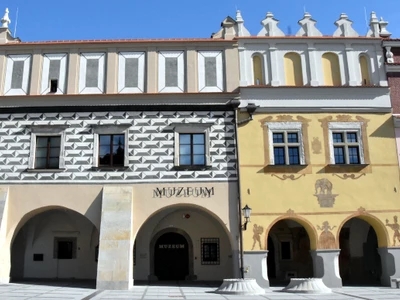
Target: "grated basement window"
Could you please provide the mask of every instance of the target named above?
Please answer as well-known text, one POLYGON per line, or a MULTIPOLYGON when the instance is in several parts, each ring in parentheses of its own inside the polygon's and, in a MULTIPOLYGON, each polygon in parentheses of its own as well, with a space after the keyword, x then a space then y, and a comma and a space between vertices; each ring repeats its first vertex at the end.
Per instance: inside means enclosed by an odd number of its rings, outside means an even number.
POLYGON ((220 253, 219 238, 201 238, 201 264, 204 265, 219 265, 220 263, 220 253))

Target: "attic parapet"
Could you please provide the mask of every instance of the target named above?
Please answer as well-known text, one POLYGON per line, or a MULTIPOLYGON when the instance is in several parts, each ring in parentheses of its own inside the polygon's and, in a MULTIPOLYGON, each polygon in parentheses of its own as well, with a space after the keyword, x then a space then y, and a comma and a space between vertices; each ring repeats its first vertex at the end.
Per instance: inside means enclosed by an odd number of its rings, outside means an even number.
POLYGON ((273 13, 269 12, 268 12, 265 19, 260 24, 264 26, 258 34, 258 36, 285 36, 284 32, 279 28, 278 29, 279 20, 275 19, 273 13))
POLYGON ((317 23, 307 11, 304 15, 303 19, 301 19, 298 23, 301 27, 299 31, 296 34, 296 36, 300 36, 315 37, 322 36, 322 33, 316 28, 315 24, 317 23))

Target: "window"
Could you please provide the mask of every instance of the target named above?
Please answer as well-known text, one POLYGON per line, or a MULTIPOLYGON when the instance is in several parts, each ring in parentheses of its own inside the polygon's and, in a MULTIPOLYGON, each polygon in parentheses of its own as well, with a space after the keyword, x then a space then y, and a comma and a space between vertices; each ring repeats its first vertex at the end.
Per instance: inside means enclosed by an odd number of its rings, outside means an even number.
POLYGON ((182 166, 198 166, 205 165, 206 161, 205 156, 205 133, 180 133, 179 136, 179 164, 182 166))
POLYGON ((52 170, 56 169, 63 170, 65 166, 65 149, 64 145, 65 137, 65 130, 70 126, 48 125, 34 125, 28 127, 31 131, 31 138, 29 162, 28 170, 52 170))
POLYGON ((124 156, 125 142, 125 138, 124 134, 112 134, 108 135, 99 135, 99 166, 124 166, 124 156))
POLYGON ((145 71, 145 52, 120 52, 118 58, 119 56, 118 79, 118 93, 144 93, 145 71))
POLYGON ((57 79, 53 79, 51 80, 50 81, 50 93, 56 93, 58 89, 58 81, 57 79))
POLYGON ((54 258, 59 259, 75 259, 76 257, 77 239, 75 238, 55 237, 54 240, 54 258))
POLYGON ((304 151, 302 138, 302 134, 301 130, 302 126, 300 122, 290 122, 282 123, 276 122, 278 123, 265 123, 268 127, 269 139, 270 157, 270 161, 272 165, 305 165, 305 160, 304 151))
POLYGON ((219 265, 220 263, 220 255, 219 242, 219 238, 201 238, 201 264, 204 265, 219 265))
POLYGON ((93 125, 94 137, 93 166, 95 168, 102 168, 114 167, 118 168, 123 167, 127 167, 129 163, 128 146, 128 132, 131 125, 127 124, 128 125, 93 125))
POLYGON ((331 159, 331 164, 363 164, 364 162, 362 143, 361 134, 361 123, 329 123, 330 133, 331 159))
POLYGON ((55 169, 59 168, 60 147, 61 141, 61 136, 37 136, 36 139, 35 169, 55 169))

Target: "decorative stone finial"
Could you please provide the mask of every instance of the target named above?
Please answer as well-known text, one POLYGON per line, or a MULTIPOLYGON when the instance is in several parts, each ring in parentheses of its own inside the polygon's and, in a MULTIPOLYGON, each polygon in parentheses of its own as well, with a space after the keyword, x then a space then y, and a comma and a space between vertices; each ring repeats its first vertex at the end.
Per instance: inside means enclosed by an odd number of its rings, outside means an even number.
POLYGON ((8 28, 8 27, 11 22, 11 21, 9 17, 9 11, 7 7, 5 10, 5 13, 2 19, 1 20, 2 26, 0 27, 4 28, 8 28))
POLYGON ((244 21, 242 17, 241 12, 240 10, 237 10, 236 14, 237 32, 237 36, 250 36, 250 32, 246 29, 244 25, 244 21))
POLYGON ((258 36, 285 36, 284 32, 278 28, 279 20, 275 19, 273 13, 269 12, 266 14, 266 18, 260 23, 265 27, 258 33, 258 36))
POLYGON ((311 36, 309 37, 316 36, 322 36, 322 33, 315 27, 316 21, 312 19, 312 15, 307 12, 305 12, 303 19, 298 22, 298 23, 301 27, 301 28, 296 34, 296 36, 311 36))
POLYGON ((338 27, 336 31, 334 32, 333 36, 340 37, 338 36, 345 37, 358 37, 359 35, 352 27, 353 22, 348 18, 347 14, 343 13, 340 16, 339 20, 337 20, 334 24, 338 27))
POLYGON ((380 29, 380 36, 384 38, 388 38, 392 35, 391 34, 386 28, 388 26, 389 22, 385 21, 382 16, 381 19, 379 23, 380 29))
POLYGON ((375 12, 371 12, 370 24, 370 28, 367 34, 367 37, 380 37, 379 21, 377 17, 375 12))
POLYGON ((386 49, 386 57, 387 63, 392 64, 394 63, 394 56, 392 52, 391 51, 391 47, 387 46, 386 49))

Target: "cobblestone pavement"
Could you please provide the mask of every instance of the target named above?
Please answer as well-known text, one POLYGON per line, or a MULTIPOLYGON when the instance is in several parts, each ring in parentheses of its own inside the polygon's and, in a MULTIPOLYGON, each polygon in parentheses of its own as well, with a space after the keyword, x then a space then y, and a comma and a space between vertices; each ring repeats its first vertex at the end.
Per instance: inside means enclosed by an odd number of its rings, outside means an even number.
POLYGON ((123 291, 97 290, 88 286, 79 286, 56 284, 47 284, 43 283, 37 284, 29 283, 27 284, 0 284, 0 300, 45 299, 45 300, 58 299, 90 300, 113 299, 117 300, 121 299, 144 300, 171 300, 176 299, 199 300, 228 300, 232 299, 241 300, 261 299, 280 300, 305 299, 324 300, 367 299, 378 299, 383 300, 400 299, 400 289, 393 289, 381 287, 347 287, 339 289, 335 289, 333 293, 329 294, 290 294, 280 292, 281 288, 272 288, 267 290, 265 295, 259 296, 242 296, 222 295, 214 294, 215 287, 195 287, 174 285, 168 286, 134 286, 131 290, 123 291))

